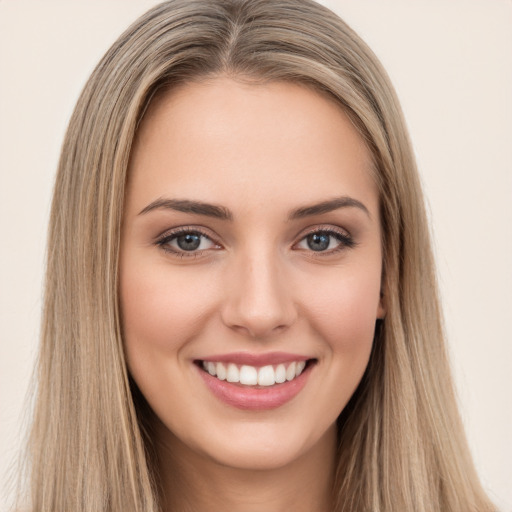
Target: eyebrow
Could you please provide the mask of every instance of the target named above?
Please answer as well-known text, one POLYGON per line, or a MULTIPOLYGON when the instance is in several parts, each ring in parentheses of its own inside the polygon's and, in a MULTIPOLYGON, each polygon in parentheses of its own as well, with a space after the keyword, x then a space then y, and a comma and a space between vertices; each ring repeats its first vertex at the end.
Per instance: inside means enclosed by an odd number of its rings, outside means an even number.
MULTIPOLYGON (((191 213, 216 218, 222 220, 227 220, 232 221, 234 217, 230 210, 222 206, 192 200, 159 198, 151 203, 140 211, 139 216, 158 209, 168 209, 186 213, 191 213)), ((363 203, 353 198, 346 196, 342 196, 329 200, 292 210, 289 216, 289 220, 295 220, 331 212, 341 208, 354 207, 364 211, 371 218, 369 211, 363 203)))
POLYGON ((348 196, 343 196, 308 206, 299 208, 292 211, 289 218, 292 220, 301 219, 307 217, 331 212, 341 208, 354 207, 363 211, 371 218, 370 212, 362 202, 348 196))
POLYGON ((202 215, 223 220, 233 220, 233 215, 227 208, 220 206, 197 201, 160 198, 151 203, 142 210, 139 215, 145 214, 156 209, 169 209, 181 212, 202 215))

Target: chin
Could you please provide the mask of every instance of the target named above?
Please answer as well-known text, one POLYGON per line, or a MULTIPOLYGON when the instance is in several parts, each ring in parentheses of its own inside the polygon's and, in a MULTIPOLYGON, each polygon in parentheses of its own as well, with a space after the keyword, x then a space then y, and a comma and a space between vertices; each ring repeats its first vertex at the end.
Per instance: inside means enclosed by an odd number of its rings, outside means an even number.
POLYGON ((218 463, 235 468, 246 470, 269 470, 278 469, 291 464, 302 455, 304 447, 300 446, 286 445, 280 444, 277 446, 267 442, 264 446, 254 443, 250 446, 244 445, 243 450, 239 449, 235 447, 222 450, 218 455, 218 463))
POLYGON ((237 425, 235 430, 224 435, 216 433, 203 440, 199 445, 189 447, 194 451, 201 454, 216 464, 241 470, 275 470, 290 466, 307 456, 310 451, 323 445, 326 450, 335 450, 336 436, 336 426, 332 425, 324 432, 307 432, 291 429, 281 425, 255 424, 247 424, 237 425))

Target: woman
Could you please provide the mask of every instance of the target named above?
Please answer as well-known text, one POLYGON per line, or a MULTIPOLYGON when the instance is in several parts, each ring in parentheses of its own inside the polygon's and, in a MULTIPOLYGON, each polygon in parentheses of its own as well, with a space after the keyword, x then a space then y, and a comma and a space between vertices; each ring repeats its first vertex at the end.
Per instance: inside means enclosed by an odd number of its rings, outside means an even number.
POLYGON ((456 408, 445 353, 428 232, 417 174, 398 103, 383 70, 363 42, 330 11, 309 1, 270 2, 168 2, 148 12, 120 37, 92 74, 73 115, 63 149, 52 209, 46 302, 39 371, 40 387, 31 437, 33 510, 280 510, 290 506, 305 510, 493 510, 474 473, 456 408))

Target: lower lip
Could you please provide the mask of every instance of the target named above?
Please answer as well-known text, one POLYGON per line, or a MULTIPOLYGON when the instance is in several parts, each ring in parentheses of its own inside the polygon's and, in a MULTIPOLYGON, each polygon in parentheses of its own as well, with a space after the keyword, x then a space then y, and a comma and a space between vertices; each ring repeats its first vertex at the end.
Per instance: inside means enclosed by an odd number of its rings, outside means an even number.
POLYGON ((197 369, 207 386, 214 395, 223 402, 238 409, 251 410, 267 410, 277 408, 292 400, 304 387, 311 372, 314 365, 310 363, 299 376, 290 381, 284 383, 271 386, 258 388, 245 386, 220 380, 198 367, 197 369))

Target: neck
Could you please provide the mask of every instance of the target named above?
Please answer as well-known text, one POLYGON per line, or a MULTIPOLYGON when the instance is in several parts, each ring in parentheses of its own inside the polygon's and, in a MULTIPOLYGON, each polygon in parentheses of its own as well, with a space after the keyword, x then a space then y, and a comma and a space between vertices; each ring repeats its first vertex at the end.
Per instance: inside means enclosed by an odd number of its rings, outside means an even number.
POLYGON ((327 512, 332 510, 332 487, 336 455, 336 431, 334 425, 313 448, 282 467, 267 469, 241 469, 222 465, 204 455, 195 452, 183 444, 161 424, 156 431, 166 430, 164 440, 161 435, 156 435, 157 458, 157 466, 162 493, 163 511, 196 512, 223 512, 227 510, 235 510, 239 512, 287 512, 292 509, 296 512, 327 512))

